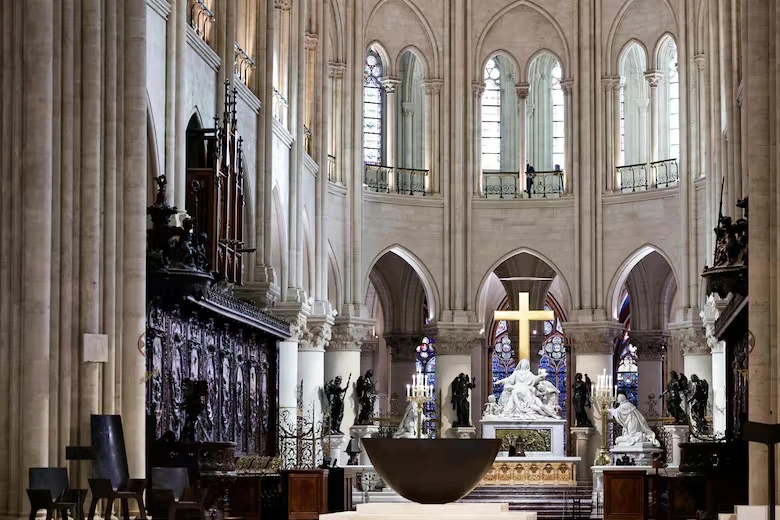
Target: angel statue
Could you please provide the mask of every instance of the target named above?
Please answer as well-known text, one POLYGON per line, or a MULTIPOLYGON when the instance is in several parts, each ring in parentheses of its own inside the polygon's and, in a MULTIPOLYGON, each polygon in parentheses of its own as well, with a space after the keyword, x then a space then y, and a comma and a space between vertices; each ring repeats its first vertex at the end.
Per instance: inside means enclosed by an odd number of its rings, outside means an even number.
POLYGON ((586 373, 584 382, 582 373, 575 374, 575 381, 572 386, 573 394, 573 402, 575 413, 577 427, 594 427, 585 409, 591 407, 591 400, 592 384, 590 379, 586 373))

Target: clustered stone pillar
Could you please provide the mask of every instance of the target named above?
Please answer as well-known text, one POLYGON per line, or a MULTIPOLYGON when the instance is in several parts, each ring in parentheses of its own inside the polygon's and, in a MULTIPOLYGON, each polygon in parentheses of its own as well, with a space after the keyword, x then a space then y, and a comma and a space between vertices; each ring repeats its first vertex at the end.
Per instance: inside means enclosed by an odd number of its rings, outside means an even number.
POLYGON ((605 108, 606 136, 604 145, 606 150, 605 156, 606 170, 607 174, 606 181, 606 188, 608 192, 614 191, 619 187, 616 182, 615 169, 618 164, 618 158, 620 138, 620 128, 618 123, 620 115, 620 76, 606 76, 602 78, 602 84, 605 94, 605 108))
MULTIPOLYGON (((456 410, 452 407, 452 390, 451 385, 454 379, 462 373, 471 377, 475 375, 472 366, 472 350, 476 347, 482 348, 482 336, 475 327, 449 327, 440 323, 437 328, 435 337, 436 367, 436 375, 435 394, 439 402, 441 413, 441 437, 450 438, 457 437, 457 432, 452 428, 457 420, 456 410)), ((471 403, 471 393, 469 393, 469 400, 471 403)))
MULTIPOLYGON (((608 322, 578 323, 573 322, 563 323, 564 332, 572 348, 575 369, 577 373, 587 374, 595 384, 597 377, 603 373, 612 374, 613 368, 614 345, 623 332, 623 326, 617 322, 612 321, 608 322)), ((592 406, 590 415, 596 435, 589 435, 590 443, 586 454, 582 455, 587 461, 589 467, 595 459, 595 455, 601 445, 603 432, 598 414, 594 415, 592 406)))
MULTIPOLYGON (((316 433, 316 425, 321 423, 323 433, 329 433, 329 425, 325 424, 322 403, 322 393, 324 386, 325 363, 324 362, 325 348, 331 337, 331 327, 333 323, 332 319, 309 317, 307 321, 307 327, 304 331, 298 347, 297 361, 298 365, 298 374, 297 379, 302 382, 302 400, 303 412, 314 424, 316 433)), ((318 445, 315 450, 315 467, 321 464, 323 455, 322 446, 318 445)))
POLYGON ((639 375, 638 390, 638 407, 640 411, 648 416, 662 416, 661 402, 658 398, 663 391, 663 364, 665 352, 665 347, 670 343, 670 336, 667 331, 659 330, 632 330, 630 334, 631 344, 637 348, 637 366, 639 375), (651 394, 654 398, 650 399, 651 394))

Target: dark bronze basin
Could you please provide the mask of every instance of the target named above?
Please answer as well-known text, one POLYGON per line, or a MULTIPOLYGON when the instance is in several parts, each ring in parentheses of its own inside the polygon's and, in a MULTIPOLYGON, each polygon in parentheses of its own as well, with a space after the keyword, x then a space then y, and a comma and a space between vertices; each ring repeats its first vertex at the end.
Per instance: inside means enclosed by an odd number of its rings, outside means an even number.
POLYGON ((362 442, 375 469, 387 485, 400 495, 414 502, 425 504, 442 504, 456 501, 466 495, 478 485, 489 470, 503 442, 499 439, 411 439, 365 438, 362 442))

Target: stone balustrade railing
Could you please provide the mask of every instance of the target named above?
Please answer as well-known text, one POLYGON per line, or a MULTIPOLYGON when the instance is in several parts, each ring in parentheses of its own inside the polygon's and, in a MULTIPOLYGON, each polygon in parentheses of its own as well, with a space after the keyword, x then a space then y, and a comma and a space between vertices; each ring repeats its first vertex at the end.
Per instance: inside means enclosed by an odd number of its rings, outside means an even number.
POLYGON ((394 192, 398 194, 417 195, 426 196, 426 180, 429 172, 426 170, 407 168, 400 168, 381 165, 365 164, 364 169, 364 188, 368 191, 380 193, 387 193, 394 192))
POLYGON ((215 22, 215 15, 208 7, 203 0, 190 0, 189 18, 189 22, 197 34, 205 41, 207 37, 207 29, 210 24, 215 22))

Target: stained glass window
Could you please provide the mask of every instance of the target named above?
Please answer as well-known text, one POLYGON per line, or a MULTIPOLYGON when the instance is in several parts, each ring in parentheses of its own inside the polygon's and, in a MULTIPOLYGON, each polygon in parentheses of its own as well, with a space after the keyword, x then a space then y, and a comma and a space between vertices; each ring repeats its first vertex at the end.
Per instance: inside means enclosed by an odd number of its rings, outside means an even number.
POLYGON ((618 317, 619 321, 623 324, 624 330, 621 342, 619 346, 619 353, 616 378, 618 389, 618 393, 624 393, 627 397, 635 406, 638 405, 638 382, 637 349, 630 342, 631 319, 630 306, 630 299, 628 291, 624 288, 620 298, 618 317))
POLYGON ((363 140, 364 160, 365 164, 381 164, 382 158, 382 134, 383 96, 381 80, 383 73, 383 68, 380 56, 373 50, 369 50, 365 58, 363 92, 363 140))
MULTIPOLYGON (((426 384, 431 385, 435 388, 435 370, 436 366, 435 349, 433 341, 426 337, 424 337, 420 345, 416 347, 415 363, 417 372, 425 375, 426 384)), ((437 429, 436 403, 433 400, 424 404, 424 412, 425 420, 423 426, 423 436, 430 438, 436 437, 437 429)))
POLYGON ((502 385, 497 385, 496 382, 507 377, 514 371, 516 364, 513 348, 508 332, 508 326, 506 320, 501 320, 496 324, 493 336, 492 363, 492 391, 498 400, 502 389, 502 385))
POLYGON ((501 170, 501 90, 500 86, 501 72, 496 58, 490 58, 486 64, 484 71, 484 90, 481 101, 482 117, 481 132, 482 160, 482 170, 501 170))
POLYGON ((562 70, 559 62, 556 61, 551 71, 552 87, 551 93, 552 101, 552 137, 553 141, 552 160, 552 165, 559 165, 562 170, 564 166, 564 152, 565 148, 564 137, 564 95, 561 84, 562 76, 562 70))
POLYGON ((563 331, 561 323, 561 312, 550 298, 544 305, 544 309, 554 311, 555 315, 554 320, 544 322, 544 330, 545 338, 539 350, 540 359, 539 364, 539 370, 545 370, 547 374, 547 380, 553 384, 560 392, 558 401, 561 408, 561 416, 566 418, 567 378, 567 370, 566 366, 567 358, 563 331))

